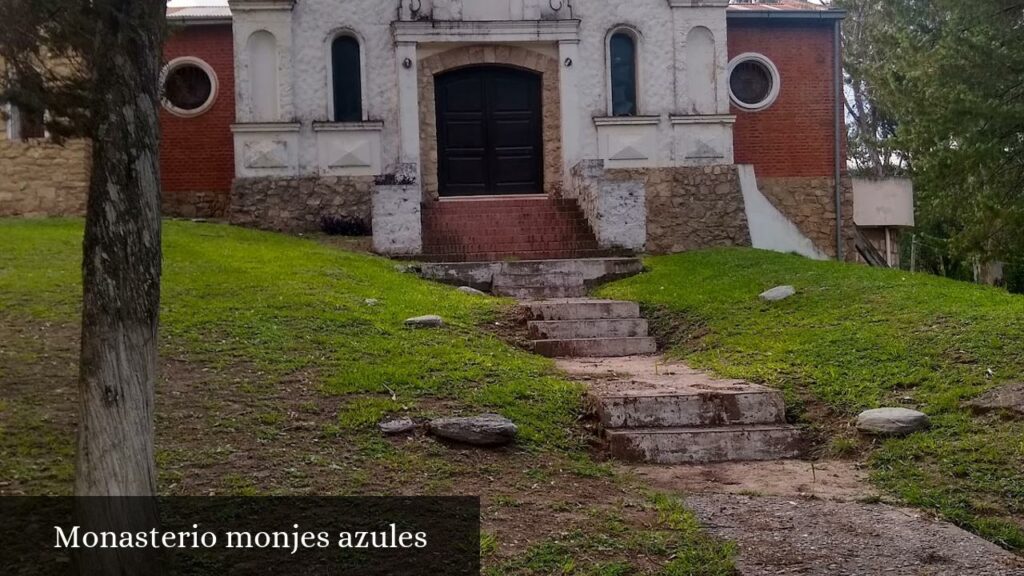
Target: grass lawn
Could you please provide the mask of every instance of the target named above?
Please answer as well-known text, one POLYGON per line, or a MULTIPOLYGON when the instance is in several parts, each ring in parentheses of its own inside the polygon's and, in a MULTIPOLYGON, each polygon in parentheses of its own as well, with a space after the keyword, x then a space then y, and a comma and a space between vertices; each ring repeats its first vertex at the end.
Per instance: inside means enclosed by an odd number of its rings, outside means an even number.
POLYGON ((725 249, 648 259, 649 273, 603 287, 599 295, 640 301, 672 353, 696 366, 730 377, 746 379, 783 389, 795 417, 811 424, 827 439, 824 450, 833 455, 866 455, 877 484, 908 503, 935 511, 956 523, 1017 552, 1024 550, 1024 422, 972 416, 961 403, 996 385, 1024 378, 1024 298, 996 290, 924 275, 809 260, 795 256, 743 249, 725 249), (906 438, 872 442, 859 438, 848 424, 860 410, 887 405, 915 407, 931 415, 933 428, 906 438), (796 286, 799 295, 774 305, 760 302, 758 293, 783 283, 796 286))
MULTIPOLYGON (((488 574, 732 575, 733 546, 709 539, 676 498, 658 494, 590 459, 586 450, 587 433, 579 423, 582 388, 557 376, 550 362, 510 347, 480 327, 499 318, 504 301, 468 295, 397 272, 392 262, 303 239, 218 225, 166 222, 161 345, 163 377, 157 392, 157 441, 160 493, 172 495, 375 494, 480 494, 484 500, 482 550, 488 574), (522 437, 514 448, 484 451, 448 446, 422 436, 387 440, 376 431, 376 423, 389 413, 420 417, 486 412, 499 412, 518 423, 522 437), (448 323, 440 330, 405 329, 406 317, 439 313, 448 323)), ((0 220, 0 494, 67 494, 71 489, 78 344, 82 223, 77 220, 0 220)))

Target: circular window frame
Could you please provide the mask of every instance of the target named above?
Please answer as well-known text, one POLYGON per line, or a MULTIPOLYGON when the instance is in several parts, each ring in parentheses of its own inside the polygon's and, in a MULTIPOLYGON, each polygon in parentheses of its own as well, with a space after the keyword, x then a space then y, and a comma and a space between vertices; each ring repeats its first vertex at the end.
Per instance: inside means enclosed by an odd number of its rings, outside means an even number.
POLYGON ((781 92, 781 78, 777 67, 770 59, 762 54, 750 52, 739 55, 730 62, 728 70, 728 82, 730 98, 733 104, 746 111, 755 112, 764 110, 772 106, 777 100, 781 92), (751 104, 741 101, 734 93, 732 87, 732 76, 736 67, 751 60, 764 66, 771 76, 772 86, 767 97, 757 104, 751 104))
POLYGON ((207 112, 213 106, 217 99, 219 91, 219 84, 217 75, 212 67, 206 62, 198 58, 190 56, 186 56, 173 59, 167 63, 161 72, 160 79, 161 101, 164 108, 173 115, 184 118, 194 118, 207 112), (188 110, 177 107, 164 96, 164 89, 168 76, 173 72, 185 66, 195 66, 202 70, 210 80, 211 88, 209 97, 202 105, 192 110, 188 110))

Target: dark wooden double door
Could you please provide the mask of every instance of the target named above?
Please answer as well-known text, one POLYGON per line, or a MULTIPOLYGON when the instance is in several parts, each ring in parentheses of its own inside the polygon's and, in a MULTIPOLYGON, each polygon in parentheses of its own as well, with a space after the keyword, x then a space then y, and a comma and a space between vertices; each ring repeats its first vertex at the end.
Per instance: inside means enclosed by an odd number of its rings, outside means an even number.
POLYGON ((543 192, 543 164, 541 76, 527 71, 499 66, 482 66, 461 69, 439 75, 435 79, 437 121, 439 194, 444 197, 519 194, 539 194, 543 192))

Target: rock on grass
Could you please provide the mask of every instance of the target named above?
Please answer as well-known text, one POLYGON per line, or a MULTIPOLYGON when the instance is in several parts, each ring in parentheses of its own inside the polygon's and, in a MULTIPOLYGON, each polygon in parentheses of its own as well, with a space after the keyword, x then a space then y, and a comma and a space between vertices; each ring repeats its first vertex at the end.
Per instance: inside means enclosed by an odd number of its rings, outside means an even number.
POLYGON ((759 298, 763 301, 768 302, 774 302, 784 300, 796 294, 796 289, 792 286, 779 286, 771 289, 760 294, 759 298))
POLYGON ((415 328, 436 328, 444 326, 444 321, 440 316, 432 315, 426 315, 407 319, 404 323, 405 326, 415 328))
POLYGON ((499 415, 493 414, 485 414, 471 417, 442 418, 431 421, 428 426, 429 432, 437 437, 456 442, 480 446, 499 446, 511 443, 517 434, 518 428, 513 422, 499 415))
POLYGON ((927 428, 930 424, 929 418, 926 414, 916 411, 903 408, 880 408, 862 412, 857 419, 857 429, 866 434, 882 436, 903 436, 927 428))

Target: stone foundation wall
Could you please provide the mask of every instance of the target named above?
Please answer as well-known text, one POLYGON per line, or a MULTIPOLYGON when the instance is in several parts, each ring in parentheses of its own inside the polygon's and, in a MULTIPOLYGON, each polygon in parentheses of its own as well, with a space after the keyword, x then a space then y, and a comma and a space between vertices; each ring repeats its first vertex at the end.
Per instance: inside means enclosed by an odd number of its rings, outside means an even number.
POLYGON ((732 165, 635 169, 613 169, 607 171, 607 177, 614 180, 637 180, 643 182, 646 192, 647 232, 646 250, 651 253, 671 253, 723 246, 751 246, 751 240, 745 208, 736 167, 732 165))
POLYGON ((325 216, 356 218, 371 222, 371 197, 374 186, 374 177, 297 177, 285 178, 269 177, 236 179, 233 185, 228 214, 229 220, 232 224, 282 232, 311 232, 320 230, 320 219, 325 216))
MULTIPOLYGON (((795 224, 803 234, 813 241, 818 248, 832 258, 836 258, 834 179, 827 177, 816 177, 764 178, 758 177, 758 187, 763 195, 795 224)), ((843 193, 843 225, 845 241, 844 260, 855 261, 856 255, 853 215, 853 192, 852 181, 848 176, 842 179, 843 193)))
POLYGON ((438 199, 438 149, 434 76, 446 71, 473 65, 503 65, 531 70, 542 75, 542 125, 544 168, 544 191, 554 197, 561 188, 563 180, 559 63, 557 58, 518 46, 496 45, 458 47, 427 57, 420 61, 418 70, 423 188, 425 199, 438 199))
POLYGON ((57 216, 80 216, 84 214, 89 183, 91 146, 89 142, 84 140, 67 141, 63 146, 40 140, 21 142, 6 140, 0 133, 0 216, 21 216, 34 217, 57 216))
POLYGON ((230 201, 229 195, 223 192, 171 192, 164 189, 162 199, 162 212, 164 216, 187 218, 200 218, 217 219, 224 218, 227 214, 230 201))

